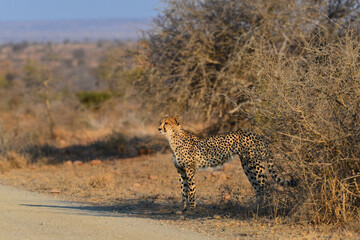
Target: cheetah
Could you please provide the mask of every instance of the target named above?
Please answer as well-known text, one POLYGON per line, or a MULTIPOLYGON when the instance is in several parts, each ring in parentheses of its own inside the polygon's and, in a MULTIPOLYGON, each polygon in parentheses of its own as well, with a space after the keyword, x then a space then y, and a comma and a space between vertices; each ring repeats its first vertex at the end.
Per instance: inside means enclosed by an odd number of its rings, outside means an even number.
POLYGON ((207 137, 200 137, 183 129, 180 124, 178 115, 171 116, 167 116, 160 121, 159 132, 164 135, 168 140, 173 153, 173 162, 180 176, 183 208, 183 212, 195 209, 196 205, 194 176, 197 169, 221 165, 237 154, 241 161, 243 169, 250 182, 255 190, 257 199, 262 199, 267 182, 267 177, 265 173, 265 165, 267 164, 269 174, 276 182, 283 186, 295 186, 296 182, 293 180, 286 181, 278 177, 274 169, 270 152, 266 143, 263 137, 254 133, 242 130, 215 135, 207 137))

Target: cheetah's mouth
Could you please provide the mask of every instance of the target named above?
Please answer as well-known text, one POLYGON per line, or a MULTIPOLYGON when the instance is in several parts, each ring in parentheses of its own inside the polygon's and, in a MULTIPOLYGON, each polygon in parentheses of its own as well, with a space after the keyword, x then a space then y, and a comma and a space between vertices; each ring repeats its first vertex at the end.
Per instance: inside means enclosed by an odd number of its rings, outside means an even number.
POLYGON ((161 133, 166 133, 167 132, 165 126, 162 128, 158 128, 158 131, 161 133))

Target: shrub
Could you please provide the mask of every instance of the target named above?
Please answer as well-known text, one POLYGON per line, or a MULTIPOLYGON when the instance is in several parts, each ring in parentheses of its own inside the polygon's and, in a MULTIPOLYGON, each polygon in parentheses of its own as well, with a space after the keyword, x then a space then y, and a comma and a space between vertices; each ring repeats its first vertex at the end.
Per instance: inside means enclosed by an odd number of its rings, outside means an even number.
POLYGON ((112 98, 112 94, 108 92, 103 92, 87 91, 83 91, 85 92, 80 92, 76 93, 76 96, 80 103, 84 105, 85 107, 93 109, 99 109, 102 105, 103 104, 108 101, 112 98))
POLYGON ((308 41, 304 41, 302 57, 288 57, 278 58, 264 52, 262 59, 258 59, 261 70, 258 80, 264 83, 256 94, 262 100, 252 109, 259 128, 274 139, 278 148, 278 152, 282 152, 302 182, 295 197, 301 204, 295 213, 315 223, 332 221, 343 222, 353 219, 359 214, 360 198, 360 150, 360 74, 358 70, 360 66, 359 54, 360 50, 359 36, 347 33, 342 36, 336 36, 331 40, 320 35, 308 41))
POLYGON ((4 77, 4 75, 0 73, 0 88, 4 88, 8 86, 9 82, 7 80, 5 75, 4 77))
POLYGON ((4 61, 0 61, 0 88, 8 88, 12 86, 14 82, 14 81, 17 77, 17 72, 14 68, 12 63, 10 61, 6 60, 4 61))
POLYGON ((143 77, 144 73, 144 70, 140 64, 138 64, 136 58, 134 58, 134 47, 130 44, 127 46, 115 47, 110 49, 105 55, 101 62, 96 70, 99 85, 102 84, 111 91, 116 92, 120 96, 127 97, 132 95, 134 83, 143 77))
POLYGON ((82 48, 76 48, 78 49, 74 49, 72 53, 74 58, 78 59, 79 60, 83 60, 86 56, 85 50, 82 48))
POLYGON ((137 84, 145 105, 168 114, 176 112, 189 113, 201 120, 209 119, 216 123, 211 129, 215 132, 239 128, 246 122, 253 128, 269 137, 277 151, 277 163, 281 166, 287 166, 300 182, 287 204, 293 219, 310 221, 314 223, 345 222, 356 221, 360 208, 360 163, 359 159, 360 139, 359 109, 360 105, 359 42, 359 4, 355 1, 246 1, 229 0, 225 1, 208 0, 202 1, 168 1, 164 11, 154 21, 154 29, 146 33, 145 40, 147 44, 142 56, 148 64, 146 75, 137 84))
POLYGON ((257 81, 257 62, 253 60, 255 55, 259 54, 256 50, 259 45, 266 44, 274 50, 271 54, 283 54, 286 48, 287 52, 296 55, 301 53, 303 39, 311 38, 314 33, 321 31, 328 33, 335 31, 333 21, 340 24, 347 23, 357 26, 356 16, 358 5, 353 1, 315 1, 291 1, 283 0, 279 1, 225 0, 220 1, 216 0, 194 1, 182 0, 178 1, 170 0, 161 14, 153 20, 154 28, 146 33, 144 39, 146 43, 142 56, 149 65, 146 77, 139 81, 137 85, 145 104, 153 111, 160 109, 166 114, 176 112, 184 113, 191 112, 195 115, 200 115, 200 119, 218 119, 222 122, 227 122, 231 128, 240 126, 236 122, 245 118, 239 112, 246 103, 255 100, 249 97, 248 92, 256 87, 257 81))

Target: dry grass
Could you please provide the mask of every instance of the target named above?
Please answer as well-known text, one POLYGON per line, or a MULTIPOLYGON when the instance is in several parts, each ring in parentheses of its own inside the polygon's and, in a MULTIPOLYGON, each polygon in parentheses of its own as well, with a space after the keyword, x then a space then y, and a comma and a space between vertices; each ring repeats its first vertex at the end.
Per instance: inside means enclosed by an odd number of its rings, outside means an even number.
POLYGON ((296 57, 276 58, 270 55, 264 56, 261 62, 259 77, 262 84, 257 94, 261 100, 251 109, 257 125, 272 141, 277 148, 276 152, 281 153, 284 162, 292 165, 292 172, 302 181, 293 198, 298 202, 302 202, 294 213, 294 219, 304 219, 316 223, 344 223, 358 220, 359 215, 360 187, 360 176, 359 151, 359 133, 360 129, 359 120, 359 82, 360 76, 357 69, 360 65, 358 55, 360 47, 358 36, 347 32, 345 36, 324 39, 321 35, 304 44, 303 58, 296 57), (321 42, 321 49, 317 46, 317 42, 321 42))
POLYGON ((12 170, 10 169, 15 169, 22 168, 26 167, 29 162, 29 158, 27 157, 23 154, 13 151, 9 150, 11 151, 8 151, 0 157, 0 172, 6 172, 12 170))
POLYGON ((112 189, 110 188, 114 187, 114 179, 113 175, 108 173, 106 174, 101 173, 94 176, 92 176, 87 179, 86 180, 88 185, 89 185, 93 188, 105 188, 112 189))

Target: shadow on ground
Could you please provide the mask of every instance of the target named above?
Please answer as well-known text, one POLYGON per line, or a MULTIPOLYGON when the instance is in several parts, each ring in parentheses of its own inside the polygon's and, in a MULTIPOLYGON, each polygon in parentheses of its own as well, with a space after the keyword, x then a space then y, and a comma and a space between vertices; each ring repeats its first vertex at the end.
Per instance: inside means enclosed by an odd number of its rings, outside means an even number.
POLYGON ((93 159, 108 160, 123 158, 135 157, 141 155, 159 152, 165 152, 170 149, 166 139, 160 136, 147 136, 127 138, 120 133, 115 132, 107 136, 103 139, 84 145, 74 145, 62 148, 57 147, 49 144, 28 146, 24 151, 25 153, 30 155, 32 163, 36 163, 42 159, 46 158, 46 163, 53 164, 63 163, 65 161, 79 161, 86 162, 93 159))
MULTIPOLYGON (((158 220, 178 220, 191 219, 195 220, 217 218, 215 219, 224 218, 240 220, 249 220, 258 217, 265 217, 272 218, 273 207, 270 206, 264 207, 259 211, 256 205, 252 204, 247 206, 239 203, 215 204, 200 204, 195 211, 190 212, 180 215, 176 213, 182 208, 178 202, 158 203, 146 200, 132 199, 120 204, 107 206, 89 205, 80 205, 74 204, 74 206, 62 204, 61 203, 52 205, 43 205, 21 204, 24 206, 43 208, 50 208, 60 210, 74 210, 74 214, 80 214, 107 217, 120 217, 125 216, 129 217, 148 218, 158 220)), ((278 217, 280 212, 278 208, 278 217)))

